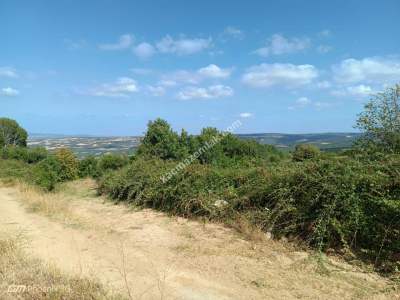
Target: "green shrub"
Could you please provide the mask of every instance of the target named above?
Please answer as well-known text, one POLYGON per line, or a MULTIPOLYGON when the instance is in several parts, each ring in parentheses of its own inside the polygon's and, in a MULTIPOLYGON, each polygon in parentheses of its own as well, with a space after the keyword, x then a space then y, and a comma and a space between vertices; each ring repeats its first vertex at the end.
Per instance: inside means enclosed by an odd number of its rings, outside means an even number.
POLYGON ((194 163, 178 172, 167 180, 163 180, 166 174, 177 165, 172 161, 136 159, 130 165, 102 177, 99 183, 100 192, 105 193, 117 201, 126 201, 135 205, 153 208, 185 216, 200 216, 229 220, 236 214, 246 215, 255 225, 273 232, 275 236, 296 236, 308 241, 310 245, 323 251, 329 248, 351 250, 363 257, 377 262, 377 266, 394 265, 396 256, 400 251, 400 172, 400 157, 386 157, 382 160, 370 162, 346 157, 333 157, 294 163, 289 161, 267 167, 245 167, 239 165, 226 168, 205 164, 194 163))
POLYGON ((314 159, 320 157, 320 152, 319 148, 313 145, 307 144, 298 144, 300 145, 296 145, 295 149, 292 155, 294 161, 302 161, 310 159, 314 159))
POLYGON ((97 178, 100 174, 98 163, 98 160, 93 156, 89 156, 79 161, 79 169, 78 174, 80 178, 90 177, 97 178))
POLYGON ((46 149, 41 147, 30 148, 22 147, 8 146, 1 149, 0 150, 0 157, 4 159, 13 159, 23 161, 27 163, 36 163, 46 158, 48 154, 47 150, 46 149))
POLYGON ((66 181, 76 179, 78 176, 78 172, 79 162, 74 153, 69 149, 66 148, 56 149, 54 156, 58 161, 61 167, 61 169, 59 175, 61 181, 66 181))
POLYGON ((32 166, 25 163, 26 162, 15 160, 5 160, 0 158, 0 178, 6 179, 9 180, 18 179, 26 181, 30 181, 33 176, 32 171, 32 166))
POLYGON ((126 155, 112 154, 104 154, 99 158, 98 165, 99 171, 103 173, 104 172, 112 170, 116 170, 128 164, 129 163, 129 159, 126 155))
POLYGON ((64 173, 63 166, 60 161, 54 156, 49 156, 37 164, 34 169, 34 183, 43 188, 49 191, 54 190, 57 183, 62 182, 65 177, 64 173))

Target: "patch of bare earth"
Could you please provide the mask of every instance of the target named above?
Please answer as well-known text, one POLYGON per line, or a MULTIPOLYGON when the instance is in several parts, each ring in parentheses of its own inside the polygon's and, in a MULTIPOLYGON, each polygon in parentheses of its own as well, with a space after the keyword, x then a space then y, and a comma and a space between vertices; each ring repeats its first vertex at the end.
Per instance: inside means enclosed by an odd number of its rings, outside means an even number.
POLYGON ((392 299, 398 296, 389 281, 373 273, 368 273, 347 264, 330 259, 326 265, 330 271, 328 275, 318 272, 319 265, 314 257, 307 252, 293 251, 279 242, 267 239, 259 242, 248 241, 232 230, 218 224, 204 223, 169 216, 150 210, 135 211, 123 205, 113 205, 100 196, 96 198, 91 181, 81 181, 68 185, 55 195, 41 195, 11 187, 0 188, 0 227, 11 232, 22 232, 30 239, 29 248, 31 254, 57 266, 63 271, 75 274, 96 277, 109 289, 122 294, 131 299, 326 299, 392 299), (46 214, 44 210, 36 209, 37 213, 32 213, 36 197, 50 197, 40 201, 60 200, 62 208, 69 212, 66 216, 56 210, 46 214))

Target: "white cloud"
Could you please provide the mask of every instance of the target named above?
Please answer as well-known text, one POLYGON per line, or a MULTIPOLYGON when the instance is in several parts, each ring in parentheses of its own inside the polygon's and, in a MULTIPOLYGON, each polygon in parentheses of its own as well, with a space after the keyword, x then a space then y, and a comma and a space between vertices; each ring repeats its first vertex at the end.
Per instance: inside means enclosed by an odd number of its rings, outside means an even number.
POLYGON ((167 35, 156 44, 158 51, 162 53, 171 53, 181 55, 188 55, 197 53, 211 47, 211 42, 212 42, 211 38, 206 39, 198 38, 191 39, 185 38, 173 39, 171 36, 167 35))
POLYGON ((14 68, 8 67, 0 67, 0 77, 16 78, 20 77, 19 76, 17 72, 14 68))
POLYGON ((311 100, 306 97, 301 97, 297 99, 296 102, 298 105, 303 106, 307 106, 305 105, 311 104, 311 100))
POLYGON ((157 97, 165 95, 166 91, 164 87, 162 86, 156 86, 148 85, 147 88, 150 94, 157 97))
POLYGON ((330 52, 333 48, 331 46, 325 45, 320 45, 317 47, 317 51, 322 54, 330 52))
POLYGON ((198 72, 201 76, 205 77, 214 78, 228 78, 231 74, 232 70, 230 69, 223 69, 218 66, 214 64, 211 64, 207 66, 199 69, 198 72))
POLYGON ((159 84, 162 86, 168 87, 172 87, 177 85, 178 83, 174 80, 162 79, 164 80, 160 80, 159 84))
POLYGON ((99 49, 104 50, 121 50, 129 48, 133 43, 134 42, 134 38, 132 35, 128 34, 125 34, 120 36, 118 42, 113 44, 103 44, 99 45, 99 49))
POLYGON ((138 87, 136 82, 134 79, 127 77, 120 77, 113 83, 109 83, 103 84, 99 86, 88 90, 85 94, 92 96, 103 97, 107 97, 124 98, 129 97, 129 95, 138 91, 138 87))
POLYGON ((352 96, 361 98, 370 96, 372 94, 377 92, 373 90, 371 86, 361 84, 354 86, 350 86, 332 91, 332 94, 336 96, 352 96))
POLYGON ((370 57, 359 60, 351 58, 344 60, 338 65, 332 67, 334 76, 337 81, 343 83, 355 83, 359 82, 370 83, 391 83, 399 80, 400 76, 400 60, 398 59, 377 57, 370 57))
POLYGON ((242 118, 250 118, 254 116, 254 114, 252 113, 246 112, 242 112, 244 113, 240 113, 239 116, 242 118))
POLYGON ((246 84, 252 87, 265 88, 279 85, 284 86, 289 88, 309 84, 318 76, 318 70, 312 65, 304 65, 282 64, 277 63, 271 64, 264 64, 266 63, 248 68, 242 77, 242 81, 246 84))
POLYGON ((142 59, 147 59, 154 55, 156 52, 155 48, 150 44, 145 42, 144 42, 142 43, 141 43, 137 46, 133 48, 133 51, 135 55, 142 59))
POLYGON ((289 110, 293 110, 300 109, 309 108, 309 107, 319 110, 333 106, 333 103, 316 101, 316 102, 313 101, 306 97, 301 97, 297 99, 296 98, 295 104, 291 106, 288 107, 289 110))
POLYGON ((241 30, 237 28, 232 26, 229 26, 224 29, 223 35, 232 37, 240 40, 244 38, 244 32, 241 30))
POLYGON ((173 72, 162 75, 162 81, 170 83, 174 82, 176 84, 174 85, 181 84, 199 84, 202 79, 200 75, 196 72, 184 70, 176 70, 178 71, 173 71, 173 72))
POLYGON ((11 97, 19 95, 20 92, 19 91, 15 89, 10 87, 5 87, 7 88, 2 88, 0 91, 0 95, 5 96, 11 97))
POLYGON ((264 47, 258 49, 253 52, 263 57, 266 57, 270 55, 275 55, 288 54, 297 52, 302 51, 310 47, 311 43, 310 39, 306 38, 293 38, 289 39, 279 34, 274 34, 269 40, 264 47))
POLYGON ((316 85, 318 88, 322 89, 326 89, 331 87, 333 85, 328 81, 324 80, 324 81, 317 82, 316 85))
POLYGON ((188 87, 182 90, 178 93, 177 97, 182 100, 197 99, 206 99, 226 97, 232 96, 234 93, 233 89, 231 87, 222 85, 214 85, 206 88, 200 87, 188 87))

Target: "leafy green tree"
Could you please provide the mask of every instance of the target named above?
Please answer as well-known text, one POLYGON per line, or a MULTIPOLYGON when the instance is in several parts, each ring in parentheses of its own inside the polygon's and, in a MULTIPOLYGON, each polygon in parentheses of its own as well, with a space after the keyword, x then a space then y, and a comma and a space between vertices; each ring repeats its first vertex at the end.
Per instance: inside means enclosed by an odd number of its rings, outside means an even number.
POLYGON ((138 149, 138 154, 151 156, 156 157, 163 159, 175 159, 179 157, 179 147, 180 149, 179 141, 179 137, 177 133, 173 131, 168 122, 159 118, 154 121, 150 121, 148 124, 148 128, 146 133, 141 144, 138 149))
POLYGON ((360 129, 364 134, 362 138, 358 141, 358 145, 363 149, 377 151, 381 151, 387 153, 400 153, 400 84, 396 84, 395 86, 388 88, 382 92, 376 94, 372 98, 364 107, 364 111, 359 116, 356 124, 356 128, 360 129))
POLYGON ((9 146, 17 146, 26 147, 27 145, 27 139, 28 135, 26 131, 14 120, 7 118, 0 118, 0 147, 9 146))

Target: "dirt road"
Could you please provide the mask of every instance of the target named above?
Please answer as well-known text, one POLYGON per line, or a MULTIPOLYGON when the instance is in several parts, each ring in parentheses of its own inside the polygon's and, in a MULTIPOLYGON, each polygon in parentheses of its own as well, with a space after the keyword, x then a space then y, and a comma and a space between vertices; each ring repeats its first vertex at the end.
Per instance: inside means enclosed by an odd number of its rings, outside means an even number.
POLYGON ((268 240, 256 243, 244 240, 242 236, 223 226, 215 224, 204 224, 173 217, 149 210, 133 211, 124 206, 111 204, 98 197, 73 195, 70 201, 71 212, 82 222, 75 224, 66 224, 27 210, 24 204, 23 194, 19 193, 16 188, 4 187, 0 189, 0 230, 4 230, 28 237, 27 251, 67 272, 97 277, 107 287, 134 299, 294 299, 302 298, 313 299, 341 299, 368 298, 381 299, 390 298, 381 292, 387 288, 387 281, 374 274, 366 274, 343 263, 329 275, 322 275, 316 271, 318 264, 308 253, 290 250, 279 242, 268 240))

